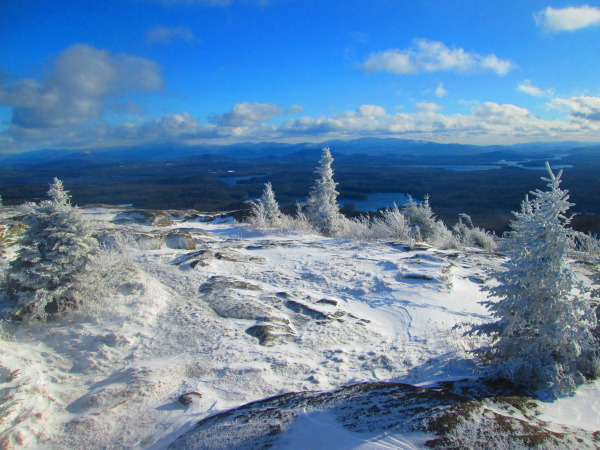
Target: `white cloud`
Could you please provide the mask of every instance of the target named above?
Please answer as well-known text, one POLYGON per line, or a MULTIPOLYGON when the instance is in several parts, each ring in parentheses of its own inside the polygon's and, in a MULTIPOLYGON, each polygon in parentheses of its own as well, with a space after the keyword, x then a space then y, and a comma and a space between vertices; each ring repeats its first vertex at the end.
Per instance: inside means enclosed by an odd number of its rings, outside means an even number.
POLYGON ((431 113, 436 112, 442 108, 439 104, 427 102, 417 102, 416 105, 417 110, 421 112, 427 112, 431 113))
POLYGON ((172 27, 156 26, 147 32, 146 37, 146 41, 149 43, 170 43, 179 40, 191 43, 198 40, 192 31, 188 27, 184 26, 172 27))
POLYGON ((580 97, 573 97, 566 99, 562 99, 558 98, 551 101, 550 106, 558 108, 566 111, 575 119, 581 119, 598 122, 600 123, 600 97, 578 96, 580 97))
POLYGON ((514 63, 508 60, 500 60, 497 56, 493 55, 488 55, 481 58, 479 62, 475 62, 475 65, 479 65, 483 70, 489 70, 494 72, 501 76, 505 75, 516 67, 514 63))
POLYGON ((428 139, 440 142, 487 143, 510 143, 537 140, 551 140, 570 139, 595 140, 600 129, 600 123, 584 123, 576 121, 544 120, 534 116, 526 109, 514 105, 485 102, 474 106, 469 114, 457 114, 447 115, 439 113, 439 105, 427 103, 418 103, 416 113, 399 113, 365 117, 360 113, 361 107, 356 111, 348 111, 328 117, 303 117, 285 120, 273 134, 281 138, 296 136, 302 139, 352 138, 366 136, 394 136, 421 139, 428 139))
POLYGON ((504 125, 514 126, 519 123, 525 123, 532 120, 534 118, 527 109, 509 104, 505 104, 501 105, 493 102, 485 102, 473 108, 473 115, 487 124, 504 125))
POLYGON ((584 5, 577 7, 570 7, 559 9, 555 9, 550 6, 545 9, 533 15, 536 23, 543 31, 548 32, 574 31, 592 26, 596 26, 600 25, 600 8, 584 5))
POLYGON ((269 120, 286 113, 285 109, 275 104, 242 102, 233 106, 232 110, 216 117, 216 122, 219 126, 234 127, 244 127, 251 126, 258 122, 268 121, 269 120))
POLYGON ((542 89, 532 84, 531 80, 526 80, 521 83, 519 83, 516 89, 520 92, 533 96, 539 97, 550 96, 554 95, 554 89, 542 89))
POLYGON ((216 126, 208 124, 202 124, 197 120, 192 118, 188 111, 183 113, 166 115, 162 117, 148 121, 140 125, 127 123, 120 126, 110 132, 108 137, 111 139, 145 141, 161 141, 183 139, 212 138, 217 137, 216 126))
POLYGON ((440 98, 441 98, 447 95, 448 93, 448 91, 444 88, 443 83, 440 82, 437 86, 435 90, 435 95, 440 98))
POLYGON ((407 51, 391 50, 371 54, 361 67, 365 71, 370 73, 379 72, 388 72, 396 74, 413 74, 418 72, 418 67, 412 62, 413 56, 407 51))
POLYGON ((517 87, 517 91, 528 94, 528 95, 537 96, 541 96, 543 95, 543 91, 539 88, 531 84, 532 83, 528 80, 524 81, 526 82, 520 83, 517 87))
POLYGON ((439 105, 432 103, 417 103, 414 113, 397 112, 389 113, 379 105, 363 105, 356 109, 318 117, 303 116, 284 118, 283 114, 297 112, 301 107, 284 108, 274 104, 242 103, 233 106, 231 110, 216 117, 214 123, 202 123, 187 112, 170 114, 141 123, 130 123, 114 126, 98 121, 71 128, 15 128, 11 134, 0 137, 11 151, 38 148, 73 148, 150 143, 203 143, 207 142, 230 143, 245 141, 262 141, 299 142, 366 137, 394 137, 477 144, 493 144, 523 142, 538 140, 580 140, 597 141, 600 134, 600 97, 574 97, 567 99, 554 99, 551 105, 569 112, 568 120, 545 120, 535 116, 527 109, 515 105, 486 102, 471 105, 470 112, 465 114, 441 114, 439 105))
POLYGON ((426 72, 451 71, 462 73, 472 73, 484 71, 491 71, 501 75, 505 75, 517 66, 509 60, 502 60, 493 54, 483 55, 468 52, 461 48, 450 48, 441 42, 417 39, 410 48, 404 50, 394 49, 372 53, 361 66, 362 70, 370 73, 379 72, 388 72, 396 74, 412 74, 426 72))
POLYGON ((144 58, 123 54, 113 55, 107 51, 80 44, 71 47, 59 54, 50 73, 40 81, 28 79, 22 79, 11 85, 0 86, 0 104, 12 107, 12 127, 36 129, 82 125, 94 119, 100 118, 109 100, 119 98, 132 91, 152 91, 160 89, 163 84, 157 64, 144 58))
POLYGON ((387 115, 386 110, 382 107, 374 105, 361 105, 357 111, 359 116, 364 117, 381 117, 387 115))

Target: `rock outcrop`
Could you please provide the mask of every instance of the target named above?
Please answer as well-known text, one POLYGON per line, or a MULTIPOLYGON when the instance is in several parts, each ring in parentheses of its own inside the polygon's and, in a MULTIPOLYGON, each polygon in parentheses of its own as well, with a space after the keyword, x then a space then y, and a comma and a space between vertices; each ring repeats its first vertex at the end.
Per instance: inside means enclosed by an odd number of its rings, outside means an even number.
MULTIPOLYGON (((374 382, 351 385, 331 392, 293 392, 250 403, 228 411, 203 419, 189 432, 180 437, 168 447, 173 450, 206 448, 217 449, 241 448, 260 449, 275 446, 281 442, 300 416, 318 420, 324 414, 348 431, 368 437, 374 434, 425 433, 430 436, 424 444, 431 448, 591 448, 598 448, 600 436, 580 429, 566 427, 559 431, 548 429, 546 423, 536 418, 536 403, 514 387, 498 384, 475 382, 464 380, 426 388, 400 383, 374 382)), ((328 425, 321 424, 321 432, 328 425)))

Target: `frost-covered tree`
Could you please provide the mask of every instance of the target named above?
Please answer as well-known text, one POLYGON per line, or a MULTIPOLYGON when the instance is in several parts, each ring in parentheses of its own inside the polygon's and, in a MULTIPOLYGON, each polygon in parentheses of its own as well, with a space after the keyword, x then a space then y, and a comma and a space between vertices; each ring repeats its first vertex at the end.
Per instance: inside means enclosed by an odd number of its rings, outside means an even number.
POLYGON ((334 171, 331 167, 333 160, 329 147, 325 147, 322 151, 322 157, 319 164, 315 172, 318 176, 314 186, 311 188, 307 202, 307 216, 311 223, 322 233, 328 236, 336 236, 341 233, 343 226, 343 217, 339 211, 337 200, 338 193, 336 190, 337 183, 333 180, 334 171))
POLYGON ((257 228, 274 228, 282 226, 283 222, 283 215, 281 211, 270 182, 266 183, 261 197, 255 201, 248 201, 251 210, 248 222, 253 226, 257 228))
POLYGON ((451 233, 442 221, 436 218, 431 208, 428 195, 426 195, 423 201, 418 203, 409 195, 409 202, 404 206, 403 213, 409 222, 411 227, 411 236, 418 241, 423 241, 437 247, 443 248, 452 246, 453 240, 451 233))
POLYGON ((278 202, 276 201, 274 192, 272 186, 270 182, 266 183, 260 200, 264 204, 265 210, 266 219, 269 224, 274 227, 280 226, 282 221, 282 214, 278 202))
POLYGON ((387 208, 381 212, 381 216, 375 219, 372 225, 372 233, 378 238, 388 238, 406 241, 411 241, 412 239, 410 223, 406 215, 402 212, 395 202, 393 208, 387 208))
POLYGON ((572 250, 572 256, 591 263, 597 262, 600 258, 600 240, 597 236, 590 233, 586 233, 575 231, 573 231, 572 234, 575 246, 572 250))
POLYGON ((77 305, 76 287, 78 279, 85 271, 98 247, 98 242, 92 235, 92 230, 88 221, 83 218, 77 207, 71 205, 70 196, 65 190, 61 181, 55 178, 48 192, 50 199, 37 204, 27 204, 22 207, 27 215, 25 221, 27 228, 20 241, 17 256, 10 264, 8 271, 8 293, 16 303, 15 317, 28 321, 33 320, 45 320, 48 314, 58 312, 77 305))
POLYGON ((536 389, 545 389, 553 395, 568 394, 584 381, 584 375, 596 377, 590 359, 593 337, 590 330, 597 325, 594 312, 584 297, 584 290, 568 263, 568 255, 573 243, 568 225, 571 219, 565 215, 571 205, 567 191, 560 189, 562 171, 556 177, 547 164, 549 178, 543 178, 549 189, 545 191, 537 190, 532 193, 533 199, 526 198, 511 225, 512 230, 506 236, 505 248, 508 258, 505 269, 494 274, 500 284, 489 289, 492 296, 501 300, 485 302, 496 322, 475 327, 470 333, 490 335, 493 344, 475 351, 488 363, 490 374, 536 389))
POLYGON ((494 251, 497 247, 496 236, 483 229, 473 225, 471 217, 466 214, 459 214, 459 220, 452 229, 458 248, 471 247, 478 247, 490 251, 494 251))

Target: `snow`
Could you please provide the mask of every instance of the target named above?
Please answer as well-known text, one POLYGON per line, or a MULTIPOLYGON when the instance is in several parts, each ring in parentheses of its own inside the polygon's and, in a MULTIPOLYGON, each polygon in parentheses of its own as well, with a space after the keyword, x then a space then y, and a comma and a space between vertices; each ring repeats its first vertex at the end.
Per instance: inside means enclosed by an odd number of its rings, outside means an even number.
POLYGON ((555 402, 542 403, 540 419, 556 424, 571 425, 591 431, 595 431, 600 430, 600 381, 597 381, 580 387, 573 396, 567 397, 555 402))
MULTIPOLYGON (((427 385, 438 381, 472 377, 473 362, 467 351, 481 344, 478 338, 461 336, 467 325, 488 321, 488 312, 480 303, 487 295, 479 289, 490 265, 499 264, 500 257, 479 251, 408 250, 399 242, 363 242, 281 232, 261 233, 250 230, 223 216, 211 222, 177 221, 159 230, 165 233, 177 229, 191 230, 198 250, 209 250, 197 266, 181 262, 194 251, 163 248, 156 250, 133 250, 133 259, 140 268, 134 279, 113 294, 67 318, 34 325, 4 323, 0 329, 0 443, 8 448, 165 448, 203 418, 262 398, 293 391, 330 390, 352 383, 381 380, 427 385), (287 321, 292 337, 266 347, 246 329, 271 323, 268 318, 287 321), (187 407, 177 402, 180 394, 196 391, 203 395, 187 407)), ((349 432, 325 412, 309 411, 282 433, 279 448, 422 448, 427 436, 413 433, 372 434, 349 432)), ((545 420, 598 430, 599 384, 581 387, 575 396, 542 406, 545 420)), ((100 207, 82 210, 84 215, 102 228, 138 232, 158 230, 148 225, 110 223, 123 209, 100 207)))
POLYGON ((299 416, 290 427, 282 434, 277 449, 295 450, 334 448, 340 450, 360 449, 364 450, 388 448, 410 450, 422 448, 425 442, 425 435, 420 433, 402 434, 398 433, 370 434, 353 432, 341 426, 334 416, 327 412, 311 411, 299 416))

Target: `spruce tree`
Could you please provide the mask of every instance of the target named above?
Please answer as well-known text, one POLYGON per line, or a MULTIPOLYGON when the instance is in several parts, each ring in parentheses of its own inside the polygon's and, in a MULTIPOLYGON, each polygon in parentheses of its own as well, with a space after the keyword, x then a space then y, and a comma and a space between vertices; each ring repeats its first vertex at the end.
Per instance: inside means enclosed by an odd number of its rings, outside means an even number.
POLYGON ((307 216, 312 225, 316 227, 323 234, 329 236, 335 236, 340 234, 342 227, 342 218, 337 201, 338 192, 336 190, 337 183, 333 179, 333 169, 331 167, 333 160, 330 150, 327 146, 322 152, 322 156, 320 163, 315 172, 318 176, 314 186, 311 188, 307 202, 307 216))
POLYGON ((281 225, 282 221, 282 214, 279 205, 276 200, 274 192, 272 188, 272 184, 270 182, 266 183, 260 201, 264 206, 266 224, 270 227, 277 227, 281 225))
POLYGON ((568 227, 571 218, 564 215, 572 205, 567 191, 560 189, 562 170, 556 177, 547 163, 549 178, 542 177, 550 190, 532 192, 533 199, 526 197, 506 238, 505 246, 508 258, 505 269, 494 274, 500 284, 489 289, 492 296, 501 300, 485 302, 496 322, 475 327, 472 333, 489 335, 492 339, 492 345, 476 350, 489 365, 490 374, 536 389, 544 389, 554 395, 569 394, 585 380, 584 375, 590 375, 590 352, 594 341, 591 331, 596 325, 595 313, 583 296, 585 292, 568 263, 568 254, 573 245, 571 231, 568 227))
POLYGON ((283 215, 277 202, 270 182, 266 183, 261 197, 257 200, 251 200, 246 202, 250 205, 251 211, 248 223, 255 228, 271 228, 283 226, 283 215))
POLYGON ((17 256, 10 264, 8 271, 8 293, 16 302, 15 317, 22 320, 45 320, 48 314, 59 312, 77 305, 76 286, 78 279, 85 271, 98 247, 98 242, 92 235, 92 230, 88 221, 83 218, 78 208, 71 205, 70 196, 65 190, 61 181, 55 178, 48 192, 50 199, 37 204, 26 204, 23 208, 27 214, 25 221, 27 228, 20 241, 17 256))

